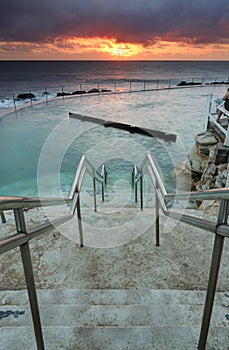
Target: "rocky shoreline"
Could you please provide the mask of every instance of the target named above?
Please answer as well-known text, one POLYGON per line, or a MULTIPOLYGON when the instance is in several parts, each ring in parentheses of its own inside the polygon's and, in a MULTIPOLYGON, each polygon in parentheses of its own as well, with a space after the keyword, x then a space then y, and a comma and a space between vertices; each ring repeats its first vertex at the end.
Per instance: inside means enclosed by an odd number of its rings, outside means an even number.
MULTIPOLYGON (((221 140, 213 130, 209 129, 196 135, 194 144, 188 154, 188 160, 185 160, 174 169, 174 175, 190 179, 191 182, 189 186, 191 191, 200 191, 212 189, 222 188, 227 186, 228 166, 228 153, 229 151, 228 147, 224 146, 221 140)), ((208 211, 212 214, 218 212, 219 201, 205 201, 203 202, 196 203, 196 207, 201 210, 208 211)))

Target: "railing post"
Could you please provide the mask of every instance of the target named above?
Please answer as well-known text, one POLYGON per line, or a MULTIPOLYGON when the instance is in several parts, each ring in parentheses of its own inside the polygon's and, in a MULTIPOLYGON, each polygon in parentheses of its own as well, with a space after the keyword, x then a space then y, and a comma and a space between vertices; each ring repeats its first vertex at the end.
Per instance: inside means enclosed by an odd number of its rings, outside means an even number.
POLYGON ((141 173, 140 180, 140 206, 142 212, 143 209, 143 176, 141 173))
POLYGON ((93 188, 94 202, 94 210, 96 213, 97 209, 96 196, 96 180, 94 174, 93 175, 93 188))
POLYGON ((159 246, 160 244, 160 230, 159 213, 159 202, 157 192, 156 190, 158 189, 158 184, 156 180, 155 193, 155 197, 156 195, 155 200, 155 228, 156 242, 156 246, 159 246))
POLYGON ((48 95, 47 88, 45 88, 45 93, 46 103, 48 100, 48 95))
POLYGON ((4 216, 4 211, 0 210, 0 214, 2 223, 6 223, 5 214, 4 216))
MULTIPOLYGON (((33 105, 32 101, 32 97, 30 97, 30 105, 32 106, 33 105)), ((31 91, 30 92, 31 94, 31 91)))
POLYGON ((15 95, 13 93, 13 100, 15 112, 17 109, 17 108, 15 100, 15 95))
POLYGON ((104 164, 103 162, 102 167, 101 175, 102 181, 101 185, 102 191, 102 200, 104 203, 105 197, 105 192, 106 180, 107 172, 106 174, 106 169, 104 164))
MULTIPOLYGON (((198 346, 198 350, 204 350, 205 348, 208 334, 213 306, 216 289, 219 271, 224 242, 224 236, 220 236, 216 232, 213 250, 210 270, 207 290, 205 302, 204 312, 202 321, 202 325, 199 340, 198 346)), ((219 211, 217 227, 221 224, 226 224, 228 216, 228 200, 221 200, 219 211)))
POLYGON ((135 177, 134 172, 134 168, 133 166, 132 175, 132 191, 134 189, 135 177))
POLYGON ((134 182, 135 196, 135 201, 137 204, 138 199, 137 198, 137 183, 135 178, 134 182))
MULTIPOLYGON (((38 302, 37 298, 36 289, 34 278, 31 258, 30 254, 29 243, 27 242, 20 246, 20 249, 22 260, 24 272, 27 288, 29 298, 32 317, 37 346, 37 350, 45 350, 44 344, 41 325, 39 310, 38 302)), ((26 233, 26 227, 23 209, 15 209, 14 212, 16 227, 18 233, 26 233)))
POLYGON ((105 165, 104 166, 104 182, 106 188, 107 182, 107 171, 105 165))
POLYGON ((78 194, 76 205, 77 209, 78 226, 79 230, 80 246, 81 247, 83 247, 83 233, 82 226, 81 215, 80 200, 80 194, 78 194))
POLYGON ((102 192, 101 190, 102 194, 101 192, 102 195, 102 200, 104 203, 104 196, 105 198, 104 193, 104 180, 102 180, 101 187, 102 192))
POLYGON ((205 115, 204 124, 203 126, 205 131, 208 130, 209 120, 209 115, 211 111, 212 95, 211 93, 207 98, 206 109, 205 115))
POLYGON ((39 310, 37 297, 35 284, 30 253, 29 247, 29 243, 28 242, 20 246, 20 249, 23 265, 27 288, 29 297, 30 305, 32 316, 33 321, 34 329, 37 345, 37 349, 39 350, 43 350, 45 349, 44 344, 41 325, 39 310))

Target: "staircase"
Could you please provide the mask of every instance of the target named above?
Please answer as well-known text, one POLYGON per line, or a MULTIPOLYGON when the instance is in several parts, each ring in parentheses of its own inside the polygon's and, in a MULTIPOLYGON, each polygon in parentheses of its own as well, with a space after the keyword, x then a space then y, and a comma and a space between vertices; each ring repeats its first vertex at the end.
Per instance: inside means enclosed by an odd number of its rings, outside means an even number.
MULTIPOLYGON (((91 349, 108 350, 140 350, 164 350, 168 349, 181 350, 187 350, 196 349, 202 316, 205 293, 200 291, 156 290, 100 290, 62 289, 50 290, 38 290, 38 295, 44 339, 46 350, 63 349, 87 350, 91 349)), ((36 349, 28 299, 27 291, 5 291, 0 293, 2 304, 0 309, 1 337, 1 349, 7 350, 36 349), (3 317, 5 316, 8 309, 8 316, 3 317)), ((207 349, 227 350, 229 345, 228 339, 229 323, 229 294, 217 292, 207 349)))
MULTIPOLYGON (((36 284, 45 349, 80 350, 186 350, 197 349, 203 313, 212 248, 213 235, 198 227, 164 216, 160 217, 161 245, 156 248, 154 222, 156 218, 153 197, 146 197, 143 212, 134 201, 133 192, 125 190, 121 183, 114 193, 108 184, 104 202, 97 198, 97 212, 94 212, 93 201, 94 191, 78 191, 75 181, 71 199, 76 205, 80 195, 84 248, 79 247, 80 229, 75 218, 62 224, 43 236, 35 236, 30 244, 32 262, 36 284)), ((6 350, 36 350, 36 345, 30 308, 18 251, 14 249, 6 252, 1 262, 2 288, 0 292, 0 348, 6 350)), ((219 279, 207 343, 206 350, 229 350, 229 318, 228 261, 224 258, 220 266, 224 277, 219 279)), ((26 225, 27 229, 47 220, 47 212, 42 208, 26 212, 26 225)), ((6 224, 2 224, 3 236, 8 236, 14 226, 14 216, 6 211, 6 224)), ((66 206, 59 206, 57 210, 52 208, 48 215, 50 221, 66 216, 66 206)), ((23 211, 19 213, 18 228, 23 228, 23 211)), ((22 208, 26 208, 26 198, 21 200, 22 208)), ((0 209, 6 210, 3 205, 0 209)))

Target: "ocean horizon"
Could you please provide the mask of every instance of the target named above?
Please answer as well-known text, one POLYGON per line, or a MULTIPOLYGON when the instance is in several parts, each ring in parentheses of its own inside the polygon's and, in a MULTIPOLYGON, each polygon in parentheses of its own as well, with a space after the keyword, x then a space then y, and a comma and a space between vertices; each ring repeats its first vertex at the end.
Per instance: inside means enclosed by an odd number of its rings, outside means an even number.
POLYGON ((6 108, 13 105, 13 98, 17 98, 18 94, 27 92, 31 92, 35 94, 37 99, 41 99, 46 91, 53 97, 59 92, 63 91, 70 92, 81 89, 88 90, 100 84, 100 87, 114 89, 113 83, 117 84, 116 88, 122 88, 122 85, 130 82, 139 83, 145 82, 147 88, 153 88, 158 84, 164 86, 169 84, 176 85, 182 80, 207 83, 225 81, 229 81, 229 61, 144 61, 127 61, 115 60, 105 61, 99 60, 83 61, 66 61, 60 60, 53 61, 22 60, 18 61, 0 61, 0 108, 6 108))

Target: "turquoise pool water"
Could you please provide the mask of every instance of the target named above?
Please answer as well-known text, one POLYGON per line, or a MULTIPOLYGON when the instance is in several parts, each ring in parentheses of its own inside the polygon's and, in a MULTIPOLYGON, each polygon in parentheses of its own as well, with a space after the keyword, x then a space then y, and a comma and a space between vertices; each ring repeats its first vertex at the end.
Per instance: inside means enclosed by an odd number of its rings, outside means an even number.
POLYGON ((42 191, 42 195, 59 195, 60 192, 66 194, 69 190, 80 158, 84 154, 98 167, 105 161, 113 183, 119 178, 130 179, 131 168, 134 163, 140 164, 147 151, 151 153, 160 166, 167 188, 174 189, 177 183, 170 176, 170 172, 175 165, 186 158, 186 154, 194 142, 194 136, 203 129, 203 122, 207 95, 213 93, 215 97, 223 95, 225 87, 200 87, 200 88, 117 94, 86 96, 61 99, 25 108, 0 118, 1 162, 0 187, 0 195, 13 195, 38 196, 42 191), (96 117, 164 131, 178 135, 176 143, 169 143, 142 135, 132 134, 121 130, 108 128, 90 123, 68 118, 68 112, 73 112, 96 117))

